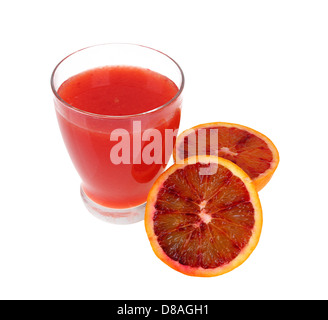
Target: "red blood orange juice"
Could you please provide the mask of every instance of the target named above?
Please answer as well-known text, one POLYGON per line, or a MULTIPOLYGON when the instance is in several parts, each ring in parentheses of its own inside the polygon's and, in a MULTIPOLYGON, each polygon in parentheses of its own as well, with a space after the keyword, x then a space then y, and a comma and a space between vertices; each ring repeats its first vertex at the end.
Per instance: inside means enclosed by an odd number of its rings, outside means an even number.
POLYGON ((181 105, 181 83, 177 84, 168 77, 143 66, 133 66, 124 64, 91 68, 75 74, 58 84, 55 93, 55 103, 57 116, 62 135, 71 158, 82 180, 82 194, 88 208, 92 212, 107 217, 111 222, 126 223, 138 221, 143 218, 143 207, 150 189, 156 179, 163 171, 172 152, 173 140, 179 126, 181 105))
MULTIPOLYGON (((145 202, 149 190, 154 180, 163 169, 166 164, 146 164, 142 160, 135 164, 133 160, 133 145, 137 146, 138 142, 133 143, 133 132, 128 128, 129 136, 128 144, 130 159, 121 164, 113 164, 110 158, 111 149, 116 145, 118 141, 110 141, 111 131, 117 128, 112 126, 104 131, 82 128, 64 118, 61 114, 58 114, 59 124, 73 161, 83 180, 83 190, 92 200, 104 206, 115 208, 121 208, 134 207, 145 202)), ((119 66, 113 66, 89 70, 71 77, 60 86, 58 93, 61 98, 75 108, 91 113, 103 115, 120 116, 143 113, 159 107, 174 98, 178 91, 177 87, 170 79, 153 71, 137 67, 119 66)), ((156 129, 165 137, 165 129, 177 129, 180 121, 180 108, 169 115, 161 114, 160 118, 154 124, 156 129)), ((131 117, 126 120, 119 121, 119 128, 127 128, 131 123, 131 117)), ((143 123, 138 124, 136 120, 134 127, 142 127, 143 123)), ((144 147, 139 149, 141 153, 147 142, 140 142, 144 147)), ((134 139, 142 139, 142 130, 140 135, 134 139)), ((162 143, 161 148, 166 146, 162 143)), ((161 153, 165 155, 165 150, 161 153)))

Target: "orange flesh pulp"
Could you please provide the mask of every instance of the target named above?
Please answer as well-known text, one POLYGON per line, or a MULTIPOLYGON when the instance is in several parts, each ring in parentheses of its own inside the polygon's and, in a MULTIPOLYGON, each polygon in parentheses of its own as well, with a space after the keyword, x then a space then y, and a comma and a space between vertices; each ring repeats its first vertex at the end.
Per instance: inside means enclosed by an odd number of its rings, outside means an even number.
POLYGON ((176 170, 165 180, 158 194, 154 205, 155 211, 153 216, 154 228, 158 243, 167 256, 183 265, 197 268, 201 267, 205 269, 216 268, 227 264, 239 255, 242 250, 248 243, 253 233, 255 223, 254 208, 251 202, 249 193, 241 179, 235 176, 226 168, 218 163, 216 173, 209 175, 201 175, 200 170, 208 169, 212 163, 201 163, 197 162, 176 170))
POLYGON ((247 131, 232 127, 209 127, 200 129, 207 131, 203 139, 198 137, 200 131, 195 129, 195 139, 191 139, 189 135, 184 137, 183 146, 177 146, 177 153, 180 159, 184 159, 196 155, 213 155, 221 157, 231 161, 239 166, 248 174, 251 179, 254 179, 264 172, 269 169, 273 160, 273 155, 267 144, 261 139, 255 135, 247 131), (214 144, 211 151, 211 141, 218 142, 214 144))

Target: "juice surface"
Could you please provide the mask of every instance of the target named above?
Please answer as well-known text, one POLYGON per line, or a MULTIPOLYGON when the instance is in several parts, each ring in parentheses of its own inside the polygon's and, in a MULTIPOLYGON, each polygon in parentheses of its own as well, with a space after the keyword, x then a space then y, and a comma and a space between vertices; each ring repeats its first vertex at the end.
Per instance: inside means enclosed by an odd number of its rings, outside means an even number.
POLYGON ((58 91, 59 95, 68 103, 77 108, 88 112, 105 115, 128 115, 142 113, 156 108, 168 102, 175 96, 178 91, 177 86, 168 78, 160 74, 150 70, 136 67, 120 66, 109 66, 86 71, 75 76, 69 79, 62 84, 58 91))
MULTIPOLYGON (((149 191, 154 182, 164 169, 167 163, 165 155, 172 153, 172 146, 165 149, 165 129, 177 130, 179 128, 181 100, 177 99, 165 107, 143 115, 125 118, 97 118, 82 114, 64 106, 58 99, 56 108, 58 120, 65 143, 71 158, 82 180, 82 186, 85 193, 94 201, 101 205, 113 208, 125 208, 137 206, 145 202, 149 191), (133 141, 140 139, 144 132, 150 129, 155 129, 161 134, 162 140, 159 146, 162 150, 163 159, 162 163, 145 163, 141 155, 145 148, 155 141, 152 137, 146 141, 140 141, 139 157, 133 149, 133 141), (111 160, 111 152, 120 140, 112 141, 111 134, 113 130, 123 128, 129 141, 129 146, 130 163, 114 164, 111 160), (134 132, 133 121, 140 121, 140 132, 134 132), (136 155, 142 162, 135 162, 136 155)), ((170 101, 178 93, 178 88, 173 81, 162 75, 147 69, 125 66, 115 66, 92 69, 76 75, 64 82, 58 90, 59 96, 73 107, 95 114, 119 116, 137 114, 152 110, 170 101)), ((155 144, 159 145, 158 140, 155 144)))

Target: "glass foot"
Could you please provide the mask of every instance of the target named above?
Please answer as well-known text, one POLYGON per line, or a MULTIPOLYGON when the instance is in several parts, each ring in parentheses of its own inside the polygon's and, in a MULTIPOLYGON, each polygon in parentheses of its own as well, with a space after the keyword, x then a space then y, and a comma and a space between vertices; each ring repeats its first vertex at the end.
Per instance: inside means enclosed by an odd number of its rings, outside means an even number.
POLYGON ((114 224, 130 224, 138 222, 144 220, 145 209, 146 203, 139 206, 126 209, 114 209, 102 206, 96 203, 87 196, 81 187, 80 192, 81 190, 81 196, 85 205, 90 213, 96 217, 106 222, 114 224))

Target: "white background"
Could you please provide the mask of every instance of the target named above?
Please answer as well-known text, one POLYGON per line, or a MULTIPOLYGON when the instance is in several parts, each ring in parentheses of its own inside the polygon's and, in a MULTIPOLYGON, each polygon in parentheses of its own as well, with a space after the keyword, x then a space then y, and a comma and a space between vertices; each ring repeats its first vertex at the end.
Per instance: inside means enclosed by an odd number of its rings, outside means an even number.
POLYGON ((0 224, 0 298, 9 299, 328 299, 328 262, 327 155, 328 51, 328 1, 263 1, 194 1, 190 0, 138 1, 31 1, 1 1, 0 10, 1 48, 0 55, 1 129, 0 224), (84 207, 79 194, 80 180, 65 149, 55 117, 50 86, 50 73, 59 60, 76 50, 90 45, 107 42, 132 42, 156 48, 172 56, 185 72, 186 82, 181 130, 204 122, 223 121, 244 124, 264 133, 273 140, 280 152, 281 162, 272 180, 260 193, 264 214, 263 232, 258 247, 244 264, 228 274, 214 278, 192 278, 170 269, 155 256, 150 246, 142 223, 126 226, 106 224, 90 215, 84 207))

